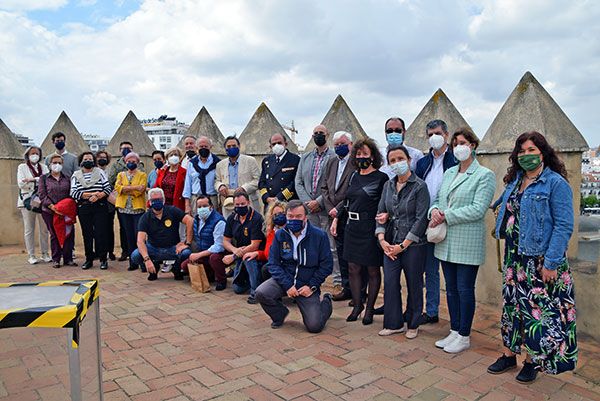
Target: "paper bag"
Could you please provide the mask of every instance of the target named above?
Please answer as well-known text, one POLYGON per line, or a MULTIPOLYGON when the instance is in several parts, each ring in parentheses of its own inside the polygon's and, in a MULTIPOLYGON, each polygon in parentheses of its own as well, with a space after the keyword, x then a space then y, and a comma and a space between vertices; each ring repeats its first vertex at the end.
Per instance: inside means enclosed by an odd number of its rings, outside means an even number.
POLYGON ((203 293, 211 291, 211 287, 203 265, 199 264, 189 263, 188 266, 188 270, 192 288, 197 291, 203 293))

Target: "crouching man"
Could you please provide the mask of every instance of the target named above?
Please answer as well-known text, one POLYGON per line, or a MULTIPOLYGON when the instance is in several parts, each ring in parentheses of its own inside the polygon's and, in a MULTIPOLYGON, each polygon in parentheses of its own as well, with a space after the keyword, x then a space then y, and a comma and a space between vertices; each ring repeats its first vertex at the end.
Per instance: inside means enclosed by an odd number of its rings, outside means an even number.
POLYGON ((307 220, 307 208, 300 200, 292 200, 287 205, 286 210, 287 224, 285 228, 277 231, 269 253, 269 269, 272 277, 260 285, 256 291, 256 299, 264 310, 272 319, 271 327, 275 329, 281 327, 290 310, 283 304, 281 299, 285 295, 295 299, 303 318, 303 322, 307 330, 312 333, 321 332, 332 313, 332 295, 326 292, 321 300, 320 293, 320 286, 331 273, 333 266, 333 260, 327 235, 324 231, 311 225, 307 220))
POLYGON ((175 206, 166 206, 164 202, 165 198, 163 190, 159 188, 153 188, 148 192, 151 208, 143 214, 139 221, 137 239, 137 248, 131 255, 132 263, 143 266, 142 270, 149 273, 148 280, 152 281, 158 279, 156 265, 166 260, 176 260, 172 270, 175 280, 183 280, 183 275, 180 268, 182 262, 190 256, 191 252, 189 248, 193 237, 193 218, 175 206), (180 242, 179 231, 179 223, 184 223, 186 227, 186 242, 180 242))

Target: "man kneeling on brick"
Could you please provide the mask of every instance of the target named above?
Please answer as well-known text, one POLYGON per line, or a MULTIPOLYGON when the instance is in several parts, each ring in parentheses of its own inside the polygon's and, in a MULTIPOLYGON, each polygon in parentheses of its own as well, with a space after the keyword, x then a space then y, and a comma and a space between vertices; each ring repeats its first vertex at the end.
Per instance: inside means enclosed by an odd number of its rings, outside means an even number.
POLYGON ((287 223, 285 228, 277 231, 269 252, 269 269, 272 277, 260 285, 256 291, 256 298, 264 310, 272 319, 271 327, 275 329, 281 327, 290 310, 282 304, 282 297, 286 294, 290 297, 295 299, 301 313, 305 327, 310 333, 317 333, 322 331, 332 312, 332 295, 326 292, 321 300, 320 293, 320 286, 331 273, 333 268, 333 260, 327 234, 322 230, 311 225, 307 220, 307 208, 300 200, 292 200, 287 204, 286 211, 287 223))
POLYGON ((216 291, 222 291, 227 287, 226 264, 222 261, 226 254, 223 244, 223 239, 226 223, 224 217, 215 210, 211 198, 205 195, 198 195, 196 203, 197 208, 194 220, 194 241, 192 248, 194 252, 190 255, 189 260, 192 263, 202 264, 208 274, 213 273, 216 283, 216 291))
POLYGON ((148 192, 151 208, 143 214, 139 221, 137 239, 137 248, 131 255, 131 262, 137 265, 142 265, 142 270, 149 273, 148 280, 152 281, 157 279, 157 271, 156 266, 161 262, 168 260, 175 260, 172 270, 175 280, 182 280, 181 263, 189 257, 191 253, 190 247, 192 241, 193 233, 193 218, 174 206, 168 206, 164 204, 165 197, 162 188, 153 188, 148 192), (186 242, 180 242, 179 229, 180 223, 184 223, 186 227, 186 242))

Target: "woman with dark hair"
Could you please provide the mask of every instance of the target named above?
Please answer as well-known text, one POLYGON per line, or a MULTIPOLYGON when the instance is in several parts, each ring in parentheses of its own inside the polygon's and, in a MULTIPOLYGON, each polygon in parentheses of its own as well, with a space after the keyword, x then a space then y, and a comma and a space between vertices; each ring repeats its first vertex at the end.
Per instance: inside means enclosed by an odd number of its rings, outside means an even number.
POLYGON ((97 166, 97 160, 95 154, 89 150, 79 155, 78 161, 81 168, 75 171, 71 177, 71 185, 70 192, 71 196, 77 203, 77 213, 82 230, 86 259, 81 269, 88 269, 92 267, 94 258, 98 257, 100 261, 100 268, 104 270, 108 268, 108 249, 107 245, 108 227, 108 203, 107 198, 111 191, 107 176, 103 170, 97 166))
POLYGON ((495 174, 490 170, 480 165, 475 157, 475 151, 479 144, 479 140, 469 128, 461 128, 454 133, 451 140, 454 155, 459 164, 446 170, 444 174, 442 184, 436 199, 429 208, 431 218, 430 227, 436 227, 442 224, 446 225, 446 234, 443 240, 435 245, 434 255, 441 261, 446 285, 446 294, 450 320, 450 332, 448 336, 436 342, 435 346, 449 353, 458 353, 470 348, 470 333, 476 307, 475 294, 475 284, 479 267, 485 260, 485 214, 491 203, 495 190, 495 174))
POLYGON ((523 367, 515 380, 524 383, 535 381, 538 370, 552 375, 575 369, 578 351, 576 339, 576 314, 573 279, 566 256, 567 246, 573 230, 574 213, 572 203, 573 193, 567 181, 567 173, 564 165, 542 134, 533 131, 520 134, 509 158, 511 164, 504 178, 505 189, 501 197, 494 203, 493 208, 499 207, 494 236, 506 239, 503 272, 503 295, 504 301, 501 319, 501 335, 506 351, 487 371, 493 374, 502 373, 517 366, 516 354, 520 354, 522 345, 527 353, 523 367))
POLYGON ((385 183, 376 216, 377 226, 375 233, 384 252, 383 264, 384 278, 384 323, 379 335, 386 336, 406 331, 405 336, 410 339, 417 337, 423 304, 423 276, 426 251, 425 244, 427 243, 425 233, 428 223, 427 214, 430 200, 427 185, 410 170, 411 157, 408 148, 401 146, 387 148, 387 162, 395 177, 385 183), (403 315, 400 275, 403 269, 407 287, 407 303, 406 316, 403 315))
POLYGON ((378 170, 383 162, 382 157, 374 140, 368 138, 354 143, 350 157, 350 161, 357 171, 351 176, 345 200, 345 206, 340 215, 333 220, 330 231, 333 236, 337 236, 337 223, 339 218, 347 216, 347 224, 345 229, 344 248, 344 258, 349 262, 349 278, 352 297, 353 309, 346 321, 356 321, 365 308, 362 299, 362 270, 366 269, 368 273, 367 306, 362 322, 365 326, 373 323, 374 306, 381 284, 381 273, 380 268, 384 254, 378 244, 375 234, 376 223, 375 219, 384 184, 388 179, 388 175, 378 170))
POLYGON ((19 196, 17 200, 17 207, 21 212, 23 218, 25 243, 28 254, 28 262, 33 265, 41 261, 48 263, 52 260, 48 254, 48 231, 40 213, 33 208, 31 202, 36 196, 40 178, 49 172, 48 168, 42 161, 42 149, 36 146, 32 146, 27 149, 24 155, 24 162, 19 165, 17 171, 17 183, 19 190, 19 196), (35 255, 35 234, 36 220, 39 228, 38 234, 40 243, 41 259, 38 260, 35 255))
MULTIPOLYGON (((108 205, 108 231, 107 244, 108 256, 111 261, 117 260, 114 254, 114 244, 115 240, 114 235, 114 221, 116 213, 116 210, 113 204, 109 202, 108 205)), ((106 175, 107 170, 112 158, 110 154, 106 151, 102 150, 96 152, 96 156, 98 167, 103 170, 106 175)))

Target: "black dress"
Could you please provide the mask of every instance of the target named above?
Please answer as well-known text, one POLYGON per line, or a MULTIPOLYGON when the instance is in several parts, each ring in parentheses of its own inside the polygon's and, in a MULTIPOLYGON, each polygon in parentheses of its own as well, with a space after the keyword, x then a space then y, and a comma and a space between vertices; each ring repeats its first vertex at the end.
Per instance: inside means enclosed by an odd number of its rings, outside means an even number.
POLYGON ((347 218, 344 237, 344 257, 348 262, 366 266, 382 266, 383 254, 375 235, 376 223, 375 218, 385 182, 389 179, 388 175, 378 170, 366 175, 361 175, 357 172, 351 177, 346 196, 346 207, 344 212, 347 218))

